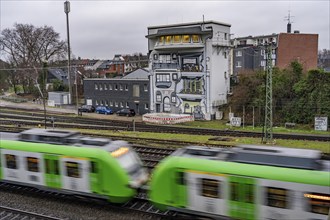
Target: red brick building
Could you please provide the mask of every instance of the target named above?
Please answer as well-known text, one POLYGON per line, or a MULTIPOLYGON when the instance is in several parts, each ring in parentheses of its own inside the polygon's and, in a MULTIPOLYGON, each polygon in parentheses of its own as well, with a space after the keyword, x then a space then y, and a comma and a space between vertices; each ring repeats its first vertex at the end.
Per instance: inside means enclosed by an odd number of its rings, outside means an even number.
POLYGON ((296 60, 301 63, 305 71, 312 69, 317 68, 318 50, 318 34, 303 34, 296 31, 293 33, 283 33, 258 36, 251 36, 232 39, 232 43, 233 47, 231 63, 231 73, 234 77, 247 70, 251 70, 266 69, 266 45, 272 42, 272 60, 273 66, 277 66, 281 69, 287 68, 291 62, 296 60))
POLYGON ((304 70, 309 70, 317 67, 318 49, 318 34, 311 34, 289 33, 280 33, 278 36, 277 60, 276 66, 282 69, 287 67, 292 61, 296 60, 303 65, 304 70))

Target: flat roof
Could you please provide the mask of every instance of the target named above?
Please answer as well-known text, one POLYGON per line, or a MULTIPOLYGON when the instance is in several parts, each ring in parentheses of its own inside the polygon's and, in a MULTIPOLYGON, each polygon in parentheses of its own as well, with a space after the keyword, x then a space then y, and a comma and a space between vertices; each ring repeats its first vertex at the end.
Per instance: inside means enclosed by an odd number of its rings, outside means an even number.
POLYGON ((203 21, 205 22, 201 21, 196 22, 180 23, 173 24, 161 25, 153 26, 149 26, 148 29, 152 29, 161 28, 172 27, 189 26, 195 25, 210 24, 214 24, 226 26, 231 27, 231 24, 221 22, 210 20, 206 21, 203 21))

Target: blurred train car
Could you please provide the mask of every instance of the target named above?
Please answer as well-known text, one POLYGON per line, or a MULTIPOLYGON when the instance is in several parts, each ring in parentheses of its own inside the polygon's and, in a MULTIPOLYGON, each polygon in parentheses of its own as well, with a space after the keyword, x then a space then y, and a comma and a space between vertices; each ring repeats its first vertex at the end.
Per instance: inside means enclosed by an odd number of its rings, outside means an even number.
POLYGON ((330 202, 330 161, 321 160, 321 152, 315 150, 293 149, 278 147, 246 146, 240 146, 229 149, 210 148, 195 146, 179 149, 167 158, 156 167, 151 178, 149 197, 156 207, 162 210, 167 209, 220 219, 276 219, 323 220, 328 219, 330 202))
POLYGON ((16 141, 0 140, 0 157, 1 161, 0 174, 0 181, 31 186, 48 190, 56 190, 64 193, 103 198, 115 203, 123 203, 129 200, 135 196, 138 188, 147 182, 148 178, 148 174, 136 152, 131 148, 130 144, 124 141, 112 141, 108 139, 86 137, 81 135, 77 132, 60 130, 31 129, 24 131, 20 134, 20 138, 16 141))

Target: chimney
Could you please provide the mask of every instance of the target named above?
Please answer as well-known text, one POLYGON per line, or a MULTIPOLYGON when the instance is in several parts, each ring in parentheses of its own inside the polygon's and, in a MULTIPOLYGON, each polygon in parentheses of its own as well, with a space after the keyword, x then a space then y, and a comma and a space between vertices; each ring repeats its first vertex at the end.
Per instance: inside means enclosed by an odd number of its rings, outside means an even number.
POLYGON ((291 33, 291 23, 288 23, 287 26, 287 33, 291 33))

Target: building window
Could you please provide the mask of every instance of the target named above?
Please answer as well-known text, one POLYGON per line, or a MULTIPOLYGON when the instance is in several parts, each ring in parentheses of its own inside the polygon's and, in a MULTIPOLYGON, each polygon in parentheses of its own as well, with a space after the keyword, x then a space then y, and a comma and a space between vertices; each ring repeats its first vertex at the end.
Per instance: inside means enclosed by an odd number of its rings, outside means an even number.
POLYGON ((260 52, 262 56, 265 55, 265 50, 263 48, 260 52))
POLYGON ((212 179, 201 178, 201 188, 200 195, 205 197, 214 198, 220 198, 220 193, 219 195, 220 189, 220 181, 212 179))
POLYGON ((102 90, 103 90, 102 84, 100 82, 99 87, 100 92, 102 90))
POLYGON ((98 90, 98 84, 96 83, 93 85, 95 86, 95 90, 98 90))
POLYGON ((147 102, 145 105, 145 109, 148 110, 149 108, 149 106, 147 102))
POLYGON ((125 84, 125 91, 128 91, 128 86, 129 85, 125 84))
POLYGON ((104 84, 104 90, 108 90, 108 85, 106 84, 104 84))
POLYGON ((123 102, 120 102, 120 107, 123 108, 123 102))
POLYGON ((182 92, 186 93, 187 94, 202 94, 202 79, 184 79, 183 82, 183 88, 182 92))
POLYGON ((109 84, 109 90, 112 90, 113 89, 112 84, 109 84))
POLYGON ((27 170, 31 172, 39 172, 39 159, 34 157, 28 157, 26 158, 27 166, 27 170))
POLYGON ((241 65, 241 61, 237 61, 236 63, 236 67, 243 67, 241 65))
POLYGON ((309 212, 320 214, 327 215, 329 214, 330 202, 330 196, 329 194, 313 193, 306 193, 305 192, 304 197, 308 199, 308 207, 307 207, 309 212))
POLYGON ((126 102, 126 108, 129 108, 129 104, 130 103, 126 102))
POLYGON ((6 167, 10 169, 18 169, 16 157, 16 155, 8 154, 5 155, 6 161, 6 167))
POLYGON ((223 54, 225 59, 227 59, 227 52, 224 52, 223 54))
POLYGON ((101 107, 102 106, 104 105, 104 101, 102 99, 100 102, 101 107))
POLYGON ((170 82, 170 74, 156 74, 156 82, 170 82))
POLYGON ((161 92, 159 91, 157 91, 156 94, 156 100, 157 102, 161 102, 162 98, 161 92))
POLYGON ((181 35, 174 35, 173 38, 173 42, 176 43, 181 43, 181 35))
POLYGON ((228 40, 227 37, 228 39, 228 34, 226 33, 224 33, 224 40, 228 40))
POLYGON ((96 105, 98 106, 99 104, 98 100, 95 100, 96 105))
POLYGON ((144 91, 146 91, 147 93, 148 89, 148 85, 146 84, 144 84, 144 91))
POLYGON ((118 90, 118 84, 115 84, 114 88, 115 86, 115 90, 118 90))
POLYGON ((242 55, 242 51, 236 51, 236 57, 241 57, 242 55))
POLYGON ((261 67, 265 67, 266 65, 266 61, 264 60, 262 60, 260 64, 261 67))
POLYGON ((288 208, 287 199, 287 191, 286 189, 271 187, 266 187, 266 194, 267 206, 275 207, 280 208, 288 208))
POLYGON ((164 100, 164 110, 163 108, 164 112, 170 112, 171 110, 170 100, 169 97, 165 97, 164 100))
POLYGON ((109 101, 105 100, 105 106, 108 106, 108 102, 109 101))
POLYGON ((172 36, 165 36, 165 44, 170 44, 172 40, 172 36))
POLYGON ((115 107, 118 107, 118 102, 115 102, 115 107))
POLYGON ((171 101, 172 103, 176 103, 176 95, 177 94, 173 93, 171 95, 171 101))
POLYGON ((123 85, 121 84, 119 86, 121 91, 122 89, 123 91, 123 85))
POLYGON ((133 85, 133 97, 140 97, 140 86, 138 85, 133 85))
POLYGON ((199 43, 200 42, 200 38, 199 35, 192 35, 192 42, 195 43, 199 43))
POLYGON ((80 163, 74 162, 66 162, 65 165, 66 163, 67 176, 70 177, 76 178, 80 178, 80 174, 79 169, 80 171, 79 164, 80 163))
POLYGON ((173 73, 172 76, 172 80, 175 81, 179 78, 178 77, 177 73, 173 73))
POLYGON ((185 43, 190 43, 190 35, 183 35, 182 38, 182 42, 185 43))
POLYGON ((159 44, 164 44, 165 37, 164 36, 160 36, 159 39, 159 44))
POLYGON ((113 106, 113 101, 110 101, 110 106, 113 106))

